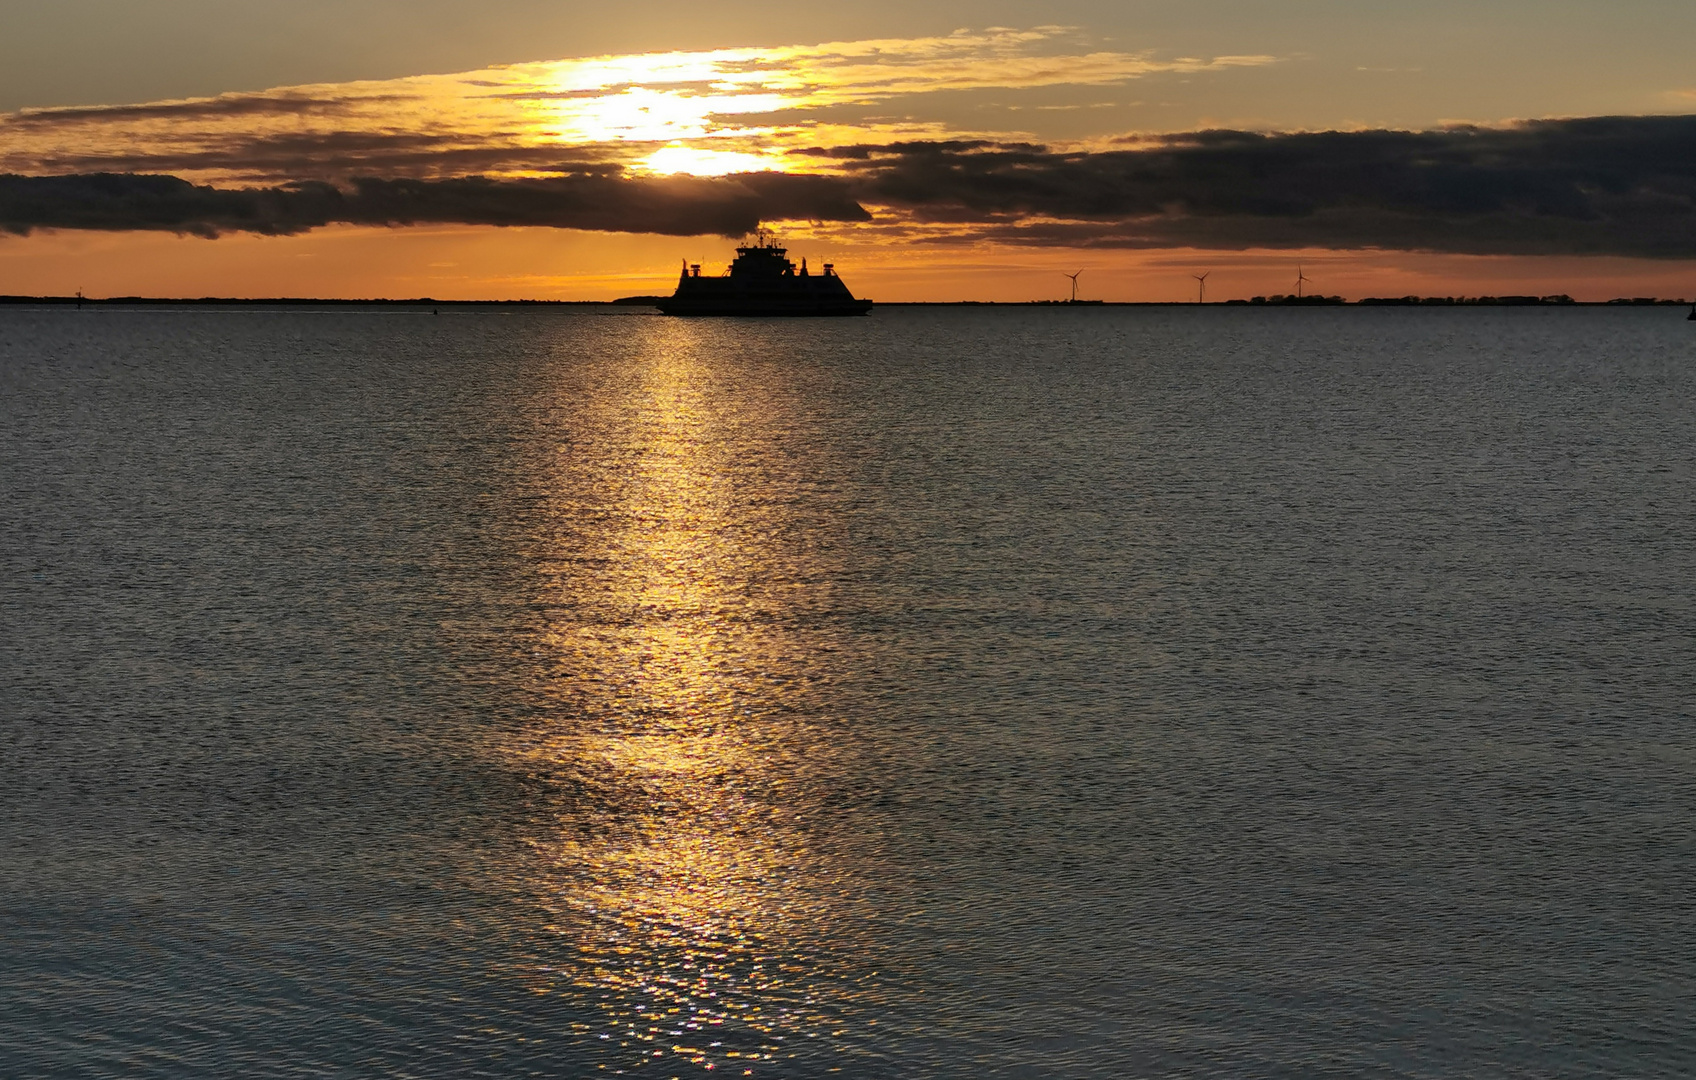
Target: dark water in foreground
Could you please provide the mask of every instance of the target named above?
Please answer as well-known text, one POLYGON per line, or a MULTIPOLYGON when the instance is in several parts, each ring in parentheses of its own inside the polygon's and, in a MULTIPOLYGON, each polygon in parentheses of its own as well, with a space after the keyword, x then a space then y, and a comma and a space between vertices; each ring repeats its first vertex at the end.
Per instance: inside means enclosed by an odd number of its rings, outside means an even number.
POLYGON ((0 1075, 649 1077, 1668 1076, 1696 1072, 1696 332, 1667 311, 891 310, 839 323, 691 322, 623 314, 0 310, 0 1075))

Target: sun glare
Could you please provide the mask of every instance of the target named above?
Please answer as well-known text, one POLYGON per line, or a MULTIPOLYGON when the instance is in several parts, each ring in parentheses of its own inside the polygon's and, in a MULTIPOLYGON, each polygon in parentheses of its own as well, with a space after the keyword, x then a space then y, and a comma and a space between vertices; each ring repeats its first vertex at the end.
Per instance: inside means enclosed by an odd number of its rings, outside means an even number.
POLYGON ((721 176, 736 173, 767 171, 781 171, 782 165, 780 154, 754 154, 730 151, 708 150, 673 144, 665 147, 648 156, 640 165, 641 170, 658 175, 688 174, 698 176, 721 176))

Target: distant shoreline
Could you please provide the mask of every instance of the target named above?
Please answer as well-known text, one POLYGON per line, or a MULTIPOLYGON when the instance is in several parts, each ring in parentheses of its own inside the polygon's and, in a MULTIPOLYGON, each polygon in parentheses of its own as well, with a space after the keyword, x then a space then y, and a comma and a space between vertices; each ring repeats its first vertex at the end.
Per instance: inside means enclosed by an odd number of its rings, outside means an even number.
MULTIPOLYGON (((1350 301, 1337 297, 1295 297, 1274 296, 1197 303, 1193 301, 878 301, 876 307, 992 307, 1091 308, 1114 307, 1344 307, 1563 307, 1690 306, 1692 300, 1660 298, 1620 298, 1604 301, 1577 301, 1567 297, 1373 297, 1350 301)), ((331 299, 286 297, 252 298, 85 297, 0 295, 0 306, 68 306, 307 307, 479 308, 638 307, 651 306, 659 297, 642 296, 605 300, 464 300, 429 298, 403 298, 331 299)))
POLYGON ((358 299, 328 299, 277 297, 269 298, 222 298, 216 297, 178 298, 129 296, 100 298, 82 297, 0 295, 0 305, 25 305, 150 306, 163 305, 186 306, 308 306, 359 307, 382 306, 405 307, 482 306, 511 307, 546 307, 590 305, 607 306, 643 306, 635 301, 483 300, 456 300, 429 298, 391 299, 378 298, 358 299))

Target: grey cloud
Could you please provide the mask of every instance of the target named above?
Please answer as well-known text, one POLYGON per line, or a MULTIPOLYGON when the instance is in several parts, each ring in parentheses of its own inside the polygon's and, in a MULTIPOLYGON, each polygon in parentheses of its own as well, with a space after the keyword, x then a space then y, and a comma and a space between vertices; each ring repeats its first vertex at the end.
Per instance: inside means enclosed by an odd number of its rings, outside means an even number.
POLYGON ((151 230, 208 236, 236 230, 272 235, 294 234, 333 223, 373 225, 456 224, 546 227, 684 235, 741 235, 765 220, 792 219, 863 221, 870 216, 850 197, 842 180, 770 173, 719 178, 671 177, 626 178, 603 172, 528 180, 453 179, 435 180, 361 178, 344 188, 319 181, 268 188, 223 189, 194 185, 169 175, 97 174, 39 177, 0 175, 0 230, 22 235, 36 229, 151 230))
POLYGON ((215 98, 128 105, 85 106, 23 110, 0 119, 0 125, 22 128, 46 127, 66 124, 131 120, 179 120, 249 116, 294 115, 335 111, 349 106, 409 100, 401 95, 369 95, 349 98, 274 94, 226 95, 215 98))
POLYGON ((819 150, 857 178, 855 192, 863 201, 900 210, 918 221, 977 226, 976 235, 1024 243, 1078 246, 1322 247, 1412 249, 1488 254, 1607 254, 1667 258, 1696 258, 1696 116, 1667 116, 1538 121, 1507 128, 1459 127, 1430 132, 1369 131, 1278 134, 1212 131, 1171 137, 1119 151, 1068 154, 1026 144, 932 142, 819 150))
MULTIPOLYGON (((284 134, 253 138, 210 138, 197 145, 160 151, 85 153, 35 156, 32 173, 147 173, 214 172, 251 178, 251 182, 274 183, 272 178, 285 177, 293 181, 342 179, 351 175, 378 174, 423 178, 458 177, 517 169, 553 171, 562 148, 536 149, 502 144, 502 133, 491 133, 482 145, 465 145, 463 138, 421 133, 342 132, 326 134, 284 134)), ((579 146, 567 149, 580 160, 599 161, 601 168, 612 163, 597 157, 597 147, 579 146)))
POLYGON ((549 150, 510 145, 496 132, 475 146, 423 132, 269 135, 160 154, 43 161, 39 170, 77 175, 0 177, 0 229, 19 233, 33 228, 164 229, 211 235, 223 231, 296 232, 332 222, 514 224, 688 235, 741 233, 761 220, 869 221, 862 204, 889 209, 880 224, 895 238, 909 225, 946 225, 949 238, 1048 246, 1250 248, 1331 247, 1492 254, 1596 254, 1696 259, 1696 115, 1539 121, 1506 128, 1459 127, 1429 132, 1366 131, 1275 134, 1207 130, 1096 152, 1066 152, 1035 144, 973 140, 834 147, 807 152, 845 175, 809 176, 760 173, 721 178, 629 176, 614 159, 631 153, 631 144, 549 150), (293 179, 294 184, 241 188, 197 187, 161 173, 198 170, 293 179), (467 175, 520 169, 558 174, 542 180, 489 180, 467 175), (375 173, 388 179, 341 179, 375 173))

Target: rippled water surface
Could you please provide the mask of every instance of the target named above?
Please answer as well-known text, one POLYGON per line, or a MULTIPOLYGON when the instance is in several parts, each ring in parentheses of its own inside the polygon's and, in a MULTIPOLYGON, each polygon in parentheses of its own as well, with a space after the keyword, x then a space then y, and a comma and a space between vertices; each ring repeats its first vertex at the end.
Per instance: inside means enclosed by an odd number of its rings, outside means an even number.
POLYGON ((644 1077, 1667 1076, 1696 1072, 1696 331, 1666 310, 883 309, 868 320, 692 322, 591 309, 520 314, 13 308, 0 314, 0 1074, 101 1076, 644 1077))

